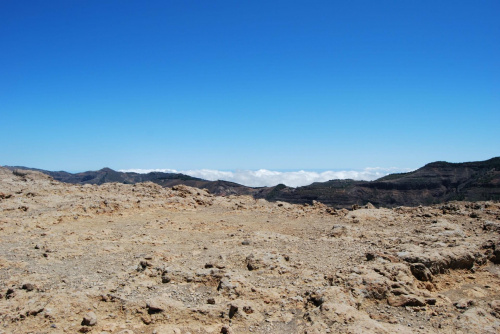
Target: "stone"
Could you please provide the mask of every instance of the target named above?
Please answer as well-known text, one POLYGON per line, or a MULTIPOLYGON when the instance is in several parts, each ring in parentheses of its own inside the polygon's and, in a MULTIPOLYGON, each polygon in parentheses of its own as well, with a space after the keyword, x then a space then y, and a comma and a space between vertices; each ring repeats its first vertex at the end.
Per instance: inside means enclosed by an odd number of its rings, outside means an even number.
POLYGON ((395 307, 412 306, 424 306, 426 305, 425 301, 421 298, 413 295, 399 295, 401 296, 396 296, 387 298, 387 300, 388 304, 395 307))
POLYGON ((245 306, 244 305, 243 310, 246 314, 250 314, 254 313, 254 311, 252 307, 250 306, 245 306))
POLYGON ((498 223, 491 221, 485 221, 483 224, 483 230, 487 231, 491 231, 500 232, 500 223, 498 223))
POLYGON ((395 296, 406 295, 409 293, 403 288, 396 288, 392 290, 391 289, 391 293, 395 295, 395 296))
POLYGON ((232 329, 228 326, 226 325, 222 327, 220 333, 223 334, 232 334, 234 333, 232 329))
POLYGON ((346 235, 347 231, 347 229, 345 226, 341 225, 334 225, 331 230, 330 235, 332 237, 340 237, 346 235))
POLYGON ((427 303, 425 304, 432 305, 436 305, 437 301, 435 298, 426 298, 425 302, 427 303))
POLYGON ((231 304, 229 309, 229 313, 228 314, 230 319, 234 317, 234 316, 238 311, 239 307, 233 304, 231 304))
POLYGON ((157 299, 152 299, 154 300, 149 300, 146 304, 147 310, 148 308, 148 313, 151 314, 160 313, 165 311, 165 305, 161 301, 157 299))
POLYGON ((36 288, 35 287, 34 285, 30 283, 25 283, 27 284, 23 284, 22 289, 26 290, 27 291, 32 291, 36 288))
POLYGON ((91 311, 92 312, 88 312, 84 317, 81 323, 82 326, 95 326, 97 323, 97 317, 95 313, 91 311))
POLYGON ((373 252, 367 252, 365 255, 367 261, 371 261, 375 259, 376 258, 376 254, 373 252))
POLYGON ((247 269, 251 271, 259 269, 261 266, 261 262, 255 258, 256 257, 252 254, 246 258, 247 268, 247 269))
POLYGON ((137 269, 139 271, 143 271, 153 266, 152 263, 146 260, 142 260, 142 262, 141 260, 137 269))
POLYGON ((493 300, 490 304, 491 307, 495 312, 499 312, 500 314, 500 300, 493 300))
POLYGON ((143 315, 141 317, 142 322, 147 325, 151 324, 152 320, 150 316, 147 314, 143 315))
POLYGON ((368 202, 365 206, 365 209, 376 209, 376 208, 372 203, 368 202))
POLYGON ((500 242, 496 244, 491 257, 490 258, 491 261, 496 264, 500 264, 500 242))
POLYGON ((420 263, 414 263, 410 264, 410 269, 412 273, 415 277, 416 278, 421 281, 432 281, 432 274, 430 271, 424 264, 420 263))
POLYGON ((5 294, 5 298, 8 299, 15 297, 15 290, 11 288, 7 289, 7 290, 5 294))
POLYGON ((473 305, 474 305, 474 301, 469 299, 462 299, 452 304, 458 309, 466 309, 473 305))
POLYGON ((219 291, 224 291, 229 292, 239 286, 237 284, 233 284, 228 277, 223 277, 220 281, 218 286, 217 289, 219 291))
POLYGON ((493 313, 497 318, 500 318, 500 300, 493 300, 490 304, 491 309, 492 307, 493 313))

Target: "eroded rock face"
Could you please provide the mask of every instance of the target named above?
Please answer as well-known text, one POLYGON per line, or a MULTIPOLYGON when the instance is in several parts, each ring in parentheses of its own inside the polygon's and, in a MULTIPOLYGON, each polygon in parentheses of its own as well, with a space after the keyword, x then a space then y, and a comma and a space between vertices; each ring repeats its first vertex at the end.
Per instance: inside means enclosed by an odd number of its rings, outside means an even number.
POLYGON ((333 210, 318 202, 308 206, 274 203, 243 196, 216 197, 203 190, 182 186, 164 188, 152 183, 135 184, 74 185, 62 184, 38 172, 15 172, 0 168, 0 320, 6 333, 25 332, 190 333, 430 333, 443 332, 494 333, 500 331, 500 268, 500 241, 496 226, 500 220, 500 204, 496 202, 469 203, 457 202, 427 207, 375 208, 369 205, 353 210, 333 210))

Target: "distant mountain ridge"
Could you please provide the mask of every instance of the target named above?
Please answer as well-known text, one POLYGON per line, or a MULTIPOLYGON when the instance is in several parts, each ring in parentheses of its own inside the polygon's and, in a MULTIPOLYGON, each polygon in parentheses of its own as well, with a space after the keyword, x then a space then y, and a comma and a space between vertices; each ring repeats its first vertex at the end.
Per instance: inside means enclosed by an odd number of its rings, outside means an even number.
POLYGON ((389 207, 400 206, 410 206, 427 205, 456 200, 478 201, 493 200, 500 200, 500 156, 484 161, 460 163, 436 162, 430 163, 412 172, 396 174, 391 174, 373 181, 335 180, 317 183, 302 187, 295 188, 283 187, 278 191, 274 192, 270 200, 276 200, 294 203, 302 203, 307 200, 311 201, 315 200, 337 208, 353 205, 364 205, 369 202, 377 206, 389 207))
POLYGON ((39 171, 52 177, 57 181, 74 184, 96 184, 98 185, 106 183, 115 182, 127 184, 133 184, 143 182, 153 182, 165 187, 170 187, 181 184, 193 187, 204 188, 217 195, 251 195, 260 188, 253 188, 244 186, 233 182, 225 181, 210 181, 178 173, 151 172, 146 174, 131 172, 120 172, 106 167, 96 171, 89 171, 78 173, 71 173, 63 171, 50 171, 39 169, 20 166, 3 166, 11 170, 20 169, 25 169, 39 171))
POLYGON ((28 169, 40 171, 51 176, 56 180, 63 182, 77 184, 101 184, 109 182, 129 183, 130 184, 150 181, 165 187, 170 187, 181 184, 199 188, 205 188, 215 195, 251 195, 256 198, 264 198, 271 201, 282 201, 300 204, 310 203, 317 201, 336 208, 349 207, 353 205, 364 205, 369 202, 377 206, 387 207, 428 205, 455 200, 480 201, 491 200, 500 200, 500 156, 485 161, 458 163, 450 163, 442 161, 430 163, 414 171, 406 173, 391 174, 373 181, 337 180, 332 180, 324 182, 316 182, 306 186, 294 188, 281 184, 273 187, 250 187, 227 181, 209 181, 178 173, 151 172, 146 174, 142 174, 130 172, 119 172, 108 168, 80 173, 70 173, 62 171, 47 171, 33 168, 5 166, 10 169, 28 169))

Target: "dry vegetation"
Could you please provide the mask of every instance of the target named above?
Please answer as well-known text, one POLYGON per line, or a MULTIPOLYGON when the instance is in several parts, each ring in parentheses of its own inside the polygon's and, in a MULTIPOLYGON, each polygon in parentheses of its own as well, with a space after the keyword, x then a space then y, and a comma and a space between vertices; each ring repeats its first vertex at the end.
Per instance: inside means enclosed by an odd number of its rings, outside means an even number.
POLYGON ((203 190, 182 186, 164 188, 152 183, 132 185, 114 184, 80 186, 59 183, 38 172, 11 171, 0 167, 0 333, 191 333, 496 333, 500 331, 500 267, 500 204, 496 202, 457 202, 428 207, 384 209, 369 207, 335 211, 319 203, 309 206, 273 203, 246 197, 216 197, 203 190))

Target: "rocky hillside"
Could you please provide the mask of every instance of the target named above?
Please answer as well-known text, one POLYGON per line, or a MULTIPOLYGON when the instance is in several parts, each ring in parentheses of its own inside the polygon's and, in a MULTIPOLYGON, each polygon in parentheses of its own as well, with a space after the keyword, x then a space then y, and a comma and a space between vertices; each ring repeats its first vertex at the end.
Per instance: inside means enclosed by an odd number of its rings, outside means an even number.
POLYGON ((461 163, 434 162, 412 172, 400 174, 392 174, 371 182, 348 180, 336 180, 320 183, 314 183, 309 186, 293 188, 283 186, 277 187, 266 195, 267 200, 276 200, 294 203, 310 203, 315 200, 337 208, 348 207, 352 205, 364 205, 369 202, 377 206, 386 207, 427 205, 441 203, 453 200, 482 201, 500 199, 500 156, 486 161, 461 163))
MULTIPOLYGON (((315 200, 336 208, 348 208, 354 205, 364 205, 368 203, 381 207, 414 206, 435 204, 453 200, 477 201, 500 200, 500 156, 486 161, 461 163, 434 162, 412 172, 400 174, 392 174, 374 181, 335 180, 319 183, 314 183, 308 186, 293 188, 282 185, 271 187, 252 188, 226 181, 209 181, 188 176, 183 174, 154 172, 145 174, 118 172, 108 168, 99 170, 73 174, 65 172, 55 172, 39 170, 59 181, 77 184, 101 184, 111 182, 130 184, 150 181, 165 187, 170 187, 181 184, 194 187, 207 189, 211 193, 217 195, 251 195, 255 198, 261 198, 271 201, 282 201, 297 204, 312 204, 315 200)), ((23 167, 7 167, 12 170, 17 168, 27 169, 23 167)))
POLYGON ((182 185, 166 188, 150 182, 134 184, 107 183, 100 185, 77 185, 58 182, 51 177, 35 171, 11 171, 0 167, 0 333, 109 333, 113 334, 264 333, 499 333, 500 326, 500 202, 455 202, 431 206, 376 209, 371 205, 353 210, 336 210, 316 202, 312 205, 299 205, 255 199, 250 196, 215 196, 203 190, 182 185))
POLYGON ((144 182, 153 182, 164 187, 170 187, 178 185, 185 185, 209 190, 212 194, 224 196, 233 195, 244 195, 253 194, 259 192, 261 188, 253 188, 227 181, 209 181, 179 173, 152 172, 145 174, 130 172, 121 172, 113 170, 109 168, 104 168, 97 171, 90 171, 78 173, 70 173, 63 171, 50 171, 19 166, 4 166, 11 170, 31 170, 40 172, 50 176, 56 180, 62 182, 76 184, 91 184, 100 185, 106 183, 113 183, 134 184, 144 182))

